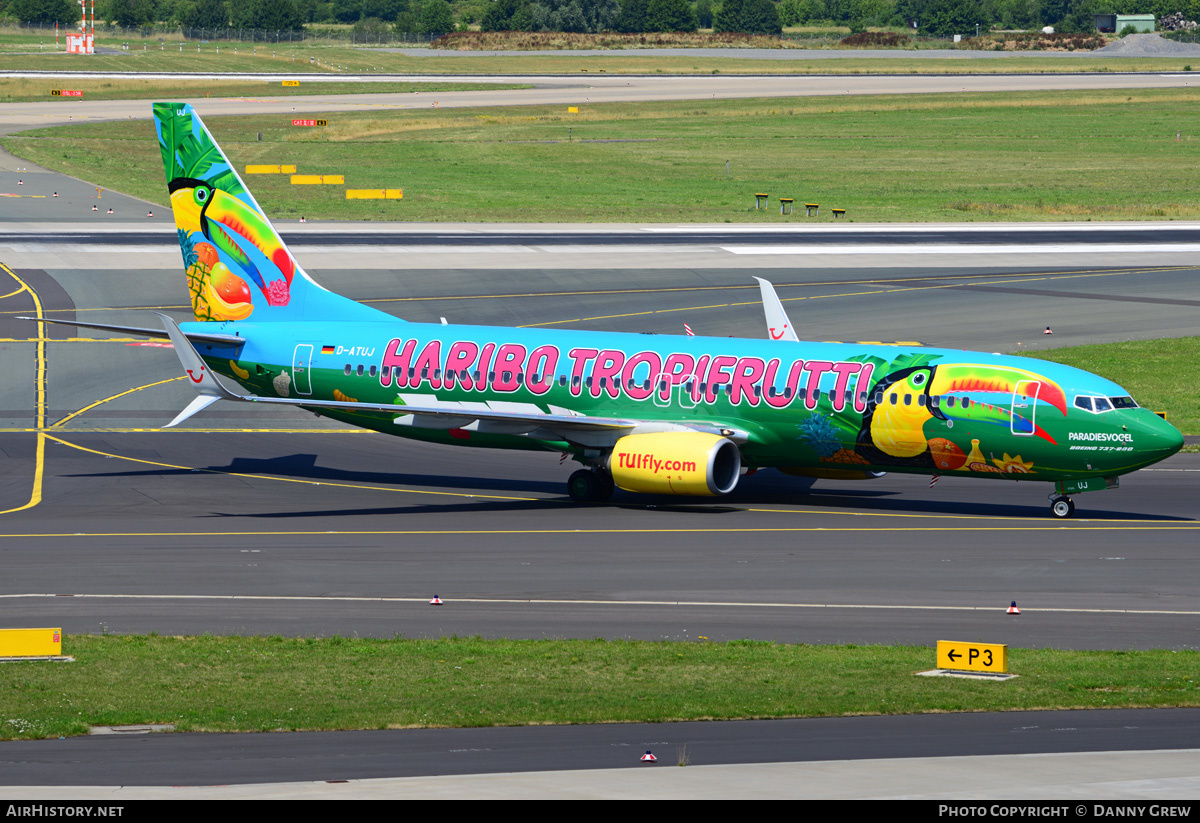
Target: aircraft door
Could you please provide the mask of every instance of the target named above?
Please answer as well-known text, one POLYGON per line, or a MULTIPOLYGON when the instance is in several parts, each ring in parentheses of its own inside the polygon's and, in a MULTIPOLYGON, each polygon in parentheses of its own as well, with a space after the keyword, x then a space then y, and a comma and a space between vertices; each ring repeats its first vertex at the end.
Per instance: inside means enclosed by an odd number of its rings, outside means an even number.
POLYGON ((1032 436, 1036 429, 1035 418, 1038 396, 1041 386, 1040 381, 1026 380, 1019 380, 1014 390, 1012 401, 1010 430, 1014 435, 1025 436, 1032 436))
POLYGON ((312 395, 311 375, 314 344, 298 344, 295 349, 293 360, 293 384, 295 392, 299 395, 312 395))

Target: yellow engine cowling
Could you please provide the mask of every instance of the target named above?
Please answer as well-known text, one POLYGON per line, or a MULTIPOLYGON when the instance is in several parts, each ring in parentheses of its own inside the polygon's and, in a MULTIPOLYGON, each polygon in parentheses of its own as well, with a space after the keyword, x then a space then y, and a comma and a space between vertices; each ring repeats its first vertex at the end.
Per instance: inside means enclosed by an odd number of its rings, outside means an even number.
POLYGON ((609 459, 608 468, 616 485, 627 491, 645 493, 709 496, 730 493, 738 483, 741 467, 740 451, 731 440, 714 434, 677 431, 628 435, 617 440, 609 459))

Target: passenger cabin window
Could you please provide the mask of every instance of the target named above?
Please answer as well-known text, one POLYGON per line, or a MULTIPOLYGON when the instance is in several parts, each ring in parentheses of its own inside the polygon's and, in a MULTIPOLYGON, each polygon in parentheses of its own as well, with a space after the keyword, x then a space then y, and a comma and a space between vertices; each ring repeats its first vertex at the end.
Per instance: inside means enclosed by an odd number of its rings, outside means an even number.
POLYGON ((363 376, 364 370, 363 364, 359 364, 357 367, 356 372, 357 376, 363 376))
POLYGON ((369 372, 369 376, 375 377, 377 373, 377 365, 371 365, 369 372))
POLYGON ((346 364, 344 368, 344 374, 347 376, 351 375, 352 371, 352 367, 351 364, 346 364))

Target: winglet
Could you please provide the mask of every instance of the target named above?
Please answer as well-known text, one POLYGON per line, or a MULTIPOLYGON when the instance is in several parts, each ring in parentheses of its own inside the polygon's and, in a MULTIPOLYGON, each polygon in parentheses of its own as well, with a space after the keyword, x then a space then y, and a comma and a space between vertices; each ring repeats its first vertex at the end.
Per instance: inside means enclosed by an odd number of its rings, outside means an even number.
POLYGON ((164 314, 155 312, 161 319, 190 384, 200 394, 164 428, 174 427, 219 399, 240 400, 241 396, 232 393, 221 384, 173 319, 164 314))
POLYGON ((784 340, 798 342, 798 337, 771 283, 763 278, 753 277, 759 282, 768 333, 772 340, 784 340))

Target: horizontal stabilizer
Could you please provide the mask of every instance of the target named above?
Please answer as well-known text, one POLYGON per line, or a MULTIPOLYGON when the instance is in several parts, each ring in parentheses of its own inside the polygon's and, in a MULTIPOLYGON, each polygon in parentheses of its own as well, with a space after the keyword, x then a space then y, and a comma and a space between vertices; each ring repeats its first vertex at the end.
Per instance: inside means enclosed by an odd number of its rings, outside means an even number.
MULTIPOLYGON (((20 316, 15 319, 66 325, 138 335, 161 339, 169 339, 168 333, 161 330, 128 326, 20 316)), ((186 338, 196 343, 201 343, 228 346, 240 346, 245 343, 245 339, 236 335, 216 333, 203 333, 189 332, 185 334, 186 338)))

